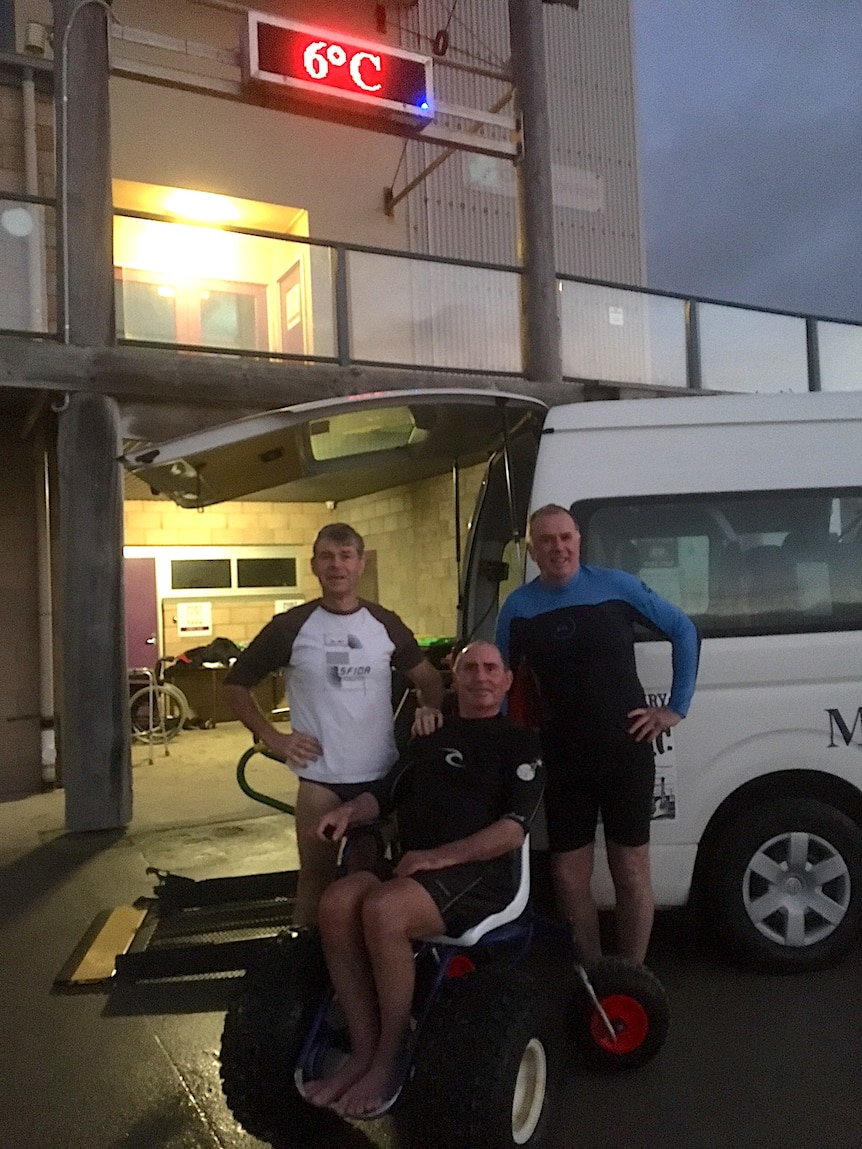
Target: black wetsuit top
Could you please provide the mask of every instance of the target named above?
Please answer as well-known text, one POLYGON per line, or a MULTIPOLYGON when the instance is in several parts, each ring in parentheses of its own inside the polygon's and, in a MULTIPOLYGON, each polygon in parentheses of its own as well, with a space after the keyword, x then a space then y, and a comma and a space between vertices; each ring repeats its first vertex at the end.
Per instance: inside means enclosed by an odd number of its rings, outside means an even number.
POLYGON ((383 814, 397 808, 401 851, 431 849, 470 836, 508 815, 528 829, 541 800, 544 778, 538 735, 533 731, 516 727, 501 715, 486 719, 447 718, 443 726, 432 735, 413 740, 377 792, 383 814))

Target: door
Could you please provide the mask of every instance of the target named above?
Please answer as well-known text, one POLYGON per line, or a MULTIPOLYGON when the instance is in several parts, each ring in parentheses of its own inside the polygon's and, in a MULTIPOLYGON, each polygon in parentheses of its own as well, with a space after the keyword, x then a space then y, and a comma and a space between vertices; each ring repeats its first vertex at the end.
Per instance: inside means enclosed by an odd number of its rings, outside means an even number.
POLYGON ((147 667, 154 670, 159 656, 158 631, 158 602, 156 588, 156 566, 154 557, 126 557, 124 563, 125 620, 127 661, 129 668, 147 667))
POLYGON ((298 259, 279 280, 278 285, 280 304, 280 318, 282 337, 282 351, 294 354, 303 354, 306 350, 306 334, 305 309, 303 295, 302 262, 298 259))

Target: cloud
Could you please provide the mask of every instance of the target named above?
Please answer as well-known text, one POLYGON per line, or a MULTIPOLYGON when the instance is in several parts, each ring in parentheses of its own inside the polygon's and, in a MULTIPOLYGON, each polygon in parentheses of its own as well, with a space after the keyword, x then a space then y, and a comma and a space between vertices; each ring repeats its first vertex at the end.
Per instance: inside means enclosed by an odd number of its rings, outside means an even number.
POLYGON ((785 0, 780 4, 727 3, 708 6, 674 3, 670 0, 635 0, 641 121, 641 166, 650 286, 755 305, 862 320, 862 168, 862 15, 857 0, 822 0, 816 7, 801 0, 785 0))

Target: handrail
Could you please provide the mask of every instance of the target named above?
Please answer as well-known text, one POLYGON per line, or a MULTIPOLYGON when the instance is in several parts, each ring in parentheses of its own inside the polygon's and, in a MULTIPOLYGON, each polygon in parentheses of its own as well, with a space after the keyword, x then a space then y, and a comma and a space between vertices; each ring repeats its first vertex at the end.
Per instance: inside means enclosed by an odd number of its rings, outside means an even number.
MULTIPOLYGON (((738 317, 796 320, 804 326, 793 329, 779 349, 786 357, 775 370, 793 375, 792 383, 779 382, 782 389, 817 391, 858 387, 858 348, 862 334, 861 320, 796 312, 563 273, 556 274, 567 331, 583 329, 583 337, 564 354, 564 382, 638 387, 662 394, 698 391, 749 391, 748 385, 737 386, 735 373, 719 366, 738 317), (610 303, 593 292, 616 291, 625 298, 609 300, 620 313, 619 322, 596 319, 610 303), (636 313, 630 335, 623 330, 621 310, 639 299, 646 310, 636 313), (666 301, 678 307, 657 312, 654 328, 648 310, 666 301), (835 344, 839 336, 852 344, 835 344)), ((350 297, 365 298, 348 273, 351 258, 357 261, 352 273, 362 283, 362 257, 380 257, 399 267, 404 261, 453 269, 456 296, 465 290, 462 273, 519 276, 523 268, 291 234, 197 220, 195 228, 287 242, 331 253, 333 298, 332 329, 312 351, 283 351, 267 347, 219 347, 172 341, 131 339, 119 331, 117 343, 162 350, 201 352, 231 358, 355 367, 383 367, 394 370, 444 370, 454 386, 461 375, 472 376, 483 349, 471 345, 458 325, 450 332, 444 314, 434 351, 408 345, 352 341, 353 316, 350 297)), ((522 378, 516 350, 512 349, 483 374, 506 380, 522 378)), ((56 199, 0 190, 0 201, 57 210, 56 199)), ((174 216, 114 207, 114 216, 176 224, 174 216)), ((60 333, 0 327, 0 334, 58 340, 60 333)), ((415 316, 409 303, 403 305, 402 323, 420 322, 424 314, 421 299, 415 316)), ((491 306, 498 319, 513 305, 508 293, 491 306)), ((758 345, 755 339, 746 355, 757 363, 758 345)), ((764 356, 775 358, 771 342, 764 336, 764 356)), ((780 386, 773 379, 764 388, 771 391, 780 386)), ((435 279, 434 292, 443 291, 435 279)))
POLYGON ((271 752, 263 743, 256 743, 245 752, 238 762, 236 774, 239 787, 250 798, 284 813, 295 815, 295 806, 291 805, 255 789, 248 781, 246 777, 246 769, 250 760, 254 755, 261 754, 283 765, 285 761, 271 752))

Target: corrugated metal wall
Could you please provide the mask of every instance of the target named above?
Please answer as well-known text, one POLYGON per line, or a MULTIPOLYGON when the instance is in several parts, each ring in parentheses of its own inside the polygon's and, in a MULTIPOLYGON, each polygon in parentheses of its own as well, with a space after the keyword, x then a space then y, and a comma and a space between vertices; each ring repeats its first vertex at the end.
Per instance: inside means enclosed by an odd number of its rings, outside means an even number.
MULTIPOLYGON (((644 282, 645 270, 639 211, 633 56, 630 0, 582 0, 579 11, 560 5, 544 6, 554 184, 556 261, 558 271, 637 285, 644 282)), ((517 263, 515 179, 511 162, 457 151, 406 198, 410 249, 453 258, 467 258, 500 263, 517 263)), ((402 25, 402 44, 427 52, 436 32, 448 25, 451 60, 487 66, 503 66, 508 56, 507 0, 456 0, 421 0, 413 7, 394 9, 402 25)), ((505 83, 439 66, 435 69, 438 96, 451 103, 487 109, 508 90, 505 83)), ((410 180, 441 153, 437 146, 409 143, 401 175, 410 180)))

